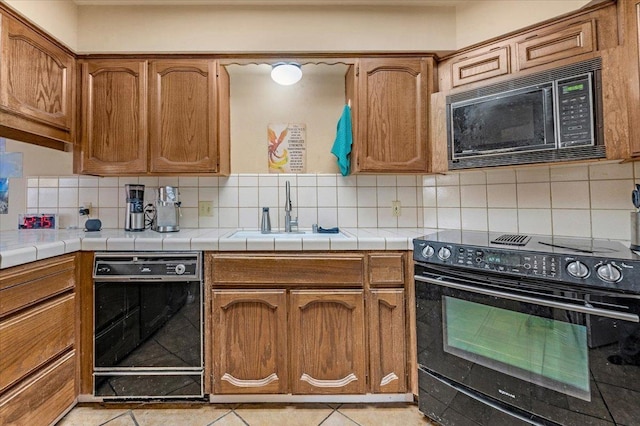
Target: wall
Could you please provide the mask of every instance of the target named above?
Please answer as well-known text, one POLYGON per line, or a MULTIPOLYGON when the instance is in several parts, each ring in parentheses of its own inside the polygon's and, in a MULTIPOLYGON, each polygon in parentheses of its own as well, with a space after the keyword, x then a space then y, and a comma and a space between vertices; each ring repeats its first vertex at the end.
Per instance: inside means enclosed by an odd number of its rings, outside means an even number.
POLYGON ((226 67, 230 75, 231 97, 231 170, 237 173, 268 173, 267 160, 267 125, 271 123, 302 123, 306 125, 306 173, 338 173, 336 158, 330 153, 336 134, 336 126, 345 102, 345 81, 346 65, 304 65, 302 80, 291 86, 281 86, 272 81, 270 77, 271 66, 266 64, 260 65, 231 65, 226 67))
POLYGON ((17 11, 36 25, 56 38, 63 44, 75 51, 78 49, 78 7, 70 0, 0 0, 0 2, 6 3, 13 9, 17 11))
POLYGON ((599 163, 558 166, 527 167, 467 172, 437 176, 425 176, 423 180, 424 226, 433 227, 517 233, 533 233, 546 235, 588 237, 628 241, 630 237, 630 213, 633 209, 630 196, 635 184, 640 183, 640 162, 620 164, 599 163))
POLYGON ((481 1, 473 1, 456 8, 456 48, 458 49, 511 32, 548 19, 553 17, 562 15, 578 9, 591 2, 591 0, 530 0, 524 1, 485 0, 481 1))
POLYGON ((6 142, 6 152, 23 152, 23 178, 11 178, 9 181, 9 212, 5 215, 0 215, 0 231, 5 230, 16 229, 18 221, 18 214, 25 213, 27 204, 26 200, 27 188, 27 176, 51 176, 68 175, 72 173, 72 162, 73 158, 72 153, 53 150, 7 139, 6 142))
POLYGON ((80 52, 282 52, 290 51, 311 52, 327 51, 450 50, 455 49, 455 9, 451 7, 430 8, 426 7, 271 7, 185 6, 121 6, 117 7, 97 6, 79 7, 78 46, 80 52))

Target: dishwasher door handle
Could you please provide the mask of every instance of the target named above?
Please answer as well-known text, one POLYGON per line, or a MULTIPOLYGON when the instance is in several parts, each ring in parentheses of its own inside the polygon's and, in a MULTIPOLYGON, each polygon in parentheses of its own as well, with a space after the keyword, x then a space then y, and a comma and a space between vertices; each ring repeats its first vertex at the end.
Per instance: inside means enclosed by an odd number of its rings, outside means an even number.
POLYGON ((479 287, 442 280, 425 277, 418 275, 414 275, 415 281, 427 283, 489 296, 515 301, 533 304, 570 311, 594 315, 631 322, 640 323, 640 318, 638 315, 585 306, 583 306, 543 299, 479 287))

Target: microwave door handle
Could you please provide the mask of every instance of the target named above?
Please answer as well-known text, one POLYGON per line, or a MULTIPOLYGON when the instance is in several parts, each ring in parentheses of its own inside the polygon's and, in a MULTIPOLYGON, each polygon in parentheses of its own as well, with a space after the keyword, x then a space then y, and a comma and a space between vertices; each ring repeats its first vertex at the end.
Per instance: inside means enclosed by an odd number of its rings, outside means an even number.
POLYGON ((476 287, 458 283, 415 275, 414 278, 417 281, 446 287, 499 298, 521 302, 534 304, 576 312, 595 315, 609 318, 638 323, 640 322, 640 318, 638 315, 619 312, 586 306, 582 306, 525 296, 489 289, 476 287))

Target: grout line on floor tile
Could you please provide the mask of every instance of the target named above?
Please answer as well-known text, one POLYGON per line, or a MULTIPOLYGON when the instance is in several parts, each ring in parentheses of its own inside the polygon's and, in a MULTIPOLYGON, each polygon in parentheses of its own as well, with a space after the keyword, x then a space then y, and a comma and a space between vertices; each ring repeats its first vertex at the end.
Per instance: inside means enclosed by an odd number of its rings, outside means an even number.
POLYGON ((133 414, 132 410, 128 410, 126 411, 121 413, 114 417, 99 425, 97 426, 105 426, 116 419, 120 418, 124 416, 128 416, 133 422, 136 426, 140 426, 139 425, 133 414))
POLYGON ((216 423, 229 415, 233 414, 234 415, 244 423, 245 425, 250 426, 248 422, 243 419, 239 414, 235 412, 235 409, 231 409, 228 413, 214 421, 214 422, 210 424, 212 425, 216 423))
POLYGON ((332 411, 317 425, 319 426, 321 425, 330 417, 336 412, 336 409, 334 408, 332 408, 332 411))

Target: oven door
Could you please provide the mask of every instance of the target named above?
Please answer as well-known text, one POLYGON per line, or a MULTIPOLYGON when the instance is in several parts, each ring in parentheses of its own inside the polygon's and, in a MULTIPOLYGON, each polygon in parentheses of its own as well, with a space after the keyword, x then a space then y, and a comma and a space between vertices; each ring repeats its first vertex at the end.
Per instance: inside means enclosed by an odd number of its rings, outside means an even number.
MULTIPOLYGON (((470 274, 455 268, 440 268, 416 265, 416 284, 418 356, 419 369, 432 379, 448 385, 515 415, 532 423, 572 425, 595 424, 633 424, 640 416, 640 330, 639 326, 640 302, 639 296, 597 292, 586 293, 579 289, 532 280, 510 279, 498 274, 470 274)), ((437 403, 452 406, 456 394, 436 391, 424 398, 435 398, 437 403)), ((459 406, 462 416, 474 416, 473 410, 459 406)), ((491 424, 480 419, 472 419, 481 424, 491 424)))

